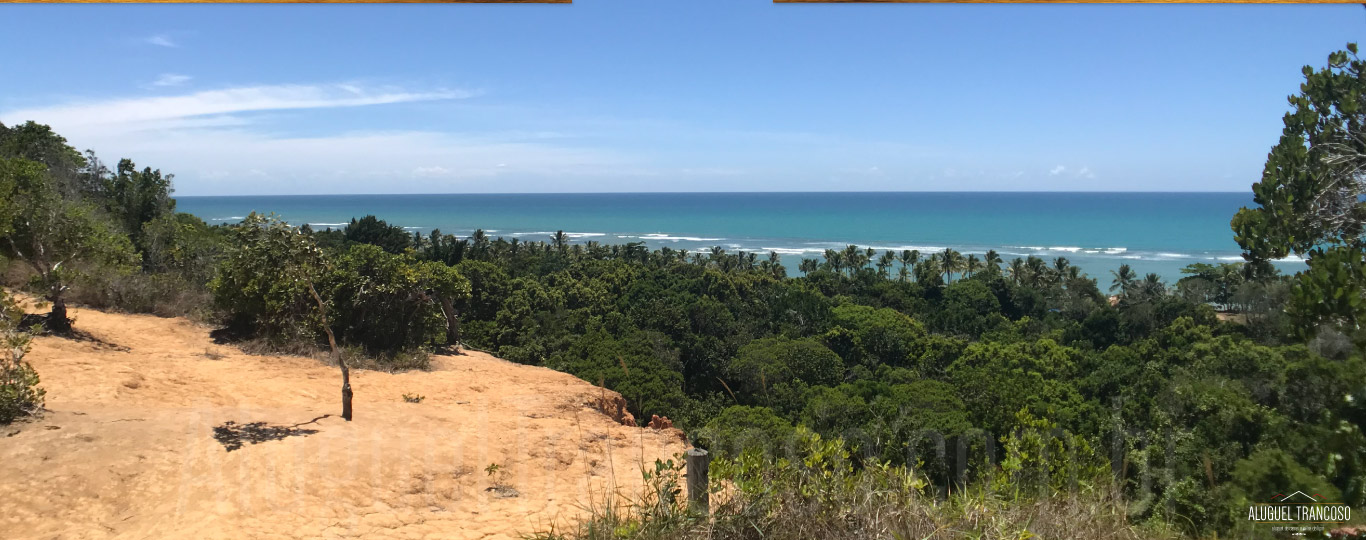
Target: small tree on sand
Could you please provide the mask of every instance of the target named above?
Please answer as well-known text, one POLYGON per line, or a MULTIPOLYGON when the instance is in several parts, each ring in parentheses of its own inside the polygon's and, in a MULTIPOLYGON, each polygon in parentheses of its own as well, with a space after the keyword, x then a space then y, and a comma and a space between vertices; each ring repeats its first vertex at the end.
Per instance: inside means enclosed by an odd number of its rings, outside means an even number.
POLYGON ((252 213, 234 229, 230 248, 210 286, 218 306, 228 312, 232 324, 278 343, 297 340, 308 341, 316 337, 319 327, 325 333, 335 360, 341 368, 343 377, 343 419, 352 420, 352 391, 349 384, 349 369, 339 351, 327 318, 326 304, 314 286, 326 263, 322 250, 317 247, 310 235, 274 217, 252 213))
POLYGON ((65 198, 48 175, 43 164, 22 159, 0 159, 0 236, 5 237, 3 246, 9 256, 21 261, 34 271, 32 283, 52 306, 46 324, 50 331, 66 333, 71 329, 65 302, 65 294, 71 284, 85 275, 91 267, 118 270, 129 266, 135 261, 135 254, 126 236, 118 234, 85 203, 65 198))

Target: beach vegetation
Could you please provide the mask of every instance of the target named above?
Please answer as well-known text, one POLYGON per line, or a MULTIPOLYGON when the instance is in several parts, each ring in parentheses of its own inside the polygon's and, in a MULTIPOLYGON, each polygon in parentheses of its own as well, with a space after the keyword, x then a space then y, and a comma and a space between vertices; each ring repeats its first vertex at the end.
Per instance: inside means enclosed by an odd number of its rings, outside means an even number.
MULTIPOLYGON (((673 495, 641 507, 638 516, 596 515, 572 535, 585 538, 1031 537, 1258 537, 1236 509, 1282 491, 1307 487, 1356 507, 1366 504, 1366 371, 1361 326, 1366 310, 1361 170, 1366 160, 1363 66, 1354 47, 1330 56, 1328 68, 1309 69, 1260 182, 1253 187, 1257 207, 1240 210, 1231 223, 1245 262, 1190 265, 1174 283, 1123 265, 1099 282, 1064 257, 1003 259, 998 253, 887 251, 852 244, 803 260, 791 276, 776 253, 650 248, 640 241, 607 245, 560 231, 535 237, 414 233, 370 215, 322 232, 254 212, 239 223, 214 226, 174 212, 169 175, 122 160, 113 174, 38 123, 0 131, 0 236, 10 257, 30 267, 30 285, 57 308, 73 286, 95 274, 136 276, 144 284, 177 283, 204 291, 209 317, 241 336, 282 348, 329 346, 338 364, 397 369, 423 366, 431 349, 479 349, 511 361, 561 370, 624 395, 631 418, 667 417, 697 445, 715 452, 719 506, 707 520, 675 507, 673 495), (1307 270, 1280 276, 1268 262, 1292 254, 1307 257, 1307 270)), ((130 293, 112 303, 153 304, 130 293)))

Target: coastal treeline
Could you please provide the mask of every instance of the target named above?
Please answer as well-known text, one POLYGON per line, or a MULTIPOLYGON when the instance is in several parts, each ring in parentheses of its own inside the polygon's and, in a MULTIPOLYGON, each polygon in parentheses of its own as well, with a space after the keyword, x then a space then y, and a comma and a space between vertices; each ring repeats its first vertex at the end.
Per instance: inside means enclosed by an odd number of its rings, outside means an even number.
MULTIPOLYGON (((1255 191, 1258 207, 1239 212, 1232 224, 1247 263, 1191 265, 1174 282, 1122 266, 1107 276, 1087 276, 1064 257, 1003 260, 997 253, 876 251, 852 245, 785 269, 776 253, 651 249, 642 243, 575 242, 562 232, 540 240, 408 231, 374 216, 358 217, 339 229, 297 228, 271 215, 253 213, 239 223, 214 226, 175 210, 170 175, 123 160, 110 170, 91 152, 79 153, 43 124, 0 125, 0 243, 8 257, 7 281, 50 306, 43 320, 23 320, 9 308, 7 332, 80 333, 65 311, 67 303, 204 320, 247 349, 311 353, 334 337, 348 359, 375 369, 424 369, 431 351, 484 350, 511 361, 559 369, 623 394, 637 422, 665 416, 721 459, 716 468, 747 497, 814 497, 809 477, 896 479, 902 497, 942 497, 975 489, 1002 509, 1063 494, 1100 493, 1130 522, 1195 536, 1271 534, 1245 520, 1246 508, 1279 492, 1302 491, 1358 507, 1366 502, 1366 360, 1362 355, 1366 309, 1361 161, 1366 153, 1366 83, 1353 46, 1319 70, 1306 69, 1306 81, 1255 191), (1267 261, 1293 253, 1307 257, 1307 271, 1281 276, 1267 261)), ((14 418, 41 405, 36 376, 18 353, 5 359, 0 398, 14 418)))

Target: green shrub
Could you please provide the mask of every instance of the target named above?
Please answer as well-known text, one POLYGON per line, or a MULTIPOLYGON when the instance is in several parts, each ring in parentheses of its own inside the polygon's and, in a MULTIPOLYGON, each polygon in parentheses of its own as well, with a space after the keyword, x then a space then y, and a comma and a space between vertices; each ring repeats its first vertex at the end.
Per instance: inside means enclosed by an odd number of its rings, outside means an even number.
POLYGON ((812 339, 793 340, 783 337, 756 339, 740 349, 736 357, 725 368, 726 377, 735 386, 734 390, 755 396, 766 395, 774 385, 789 384, 799 381, 811 385, 835 385, 843 378, 844 366, 840 357, 820 342, 812 339))
POLYGON ((370 354, 388 353, 446 343, 448 329, 441 298, 447 298, 454 304, 469 294, 469 283, 453 269, 443 263, 418 261, 411 254, 393 255, 374 245, 356 244, 334 258, 318 279, 318 291, 328 303, 329 321, 338 340, 343 343, 361 346, 370 354))
POLYGON ((727 457, 739 455, 742 451, 753 449, 770 456, 786 456, 791 454, 795 431, 791 423, 780 417, 767 407, 737 406, 727 407, 700 430, 697 437, 699 445, 707 448, 717 457, 727 457))
POLYGON ((227 314, 229 326, 276 344, 288 342, 316 342, 320 331, 317 307, 308 289, 324 266, 323 254, 308 235, 273 216, 263 216, 253 212, 230 232, 228 249, 210 286, 215 304, 227 314))
POLYGON ((0 345, 5 353, 0 354, 0 424, 7 424, 15 420, 35 413, 43 408, 45 391, 37 385, 40 383, 38 373, 23 359, 29 349, 30 336, 19 328, 21 312, 9 297, 0 290, 0 345))

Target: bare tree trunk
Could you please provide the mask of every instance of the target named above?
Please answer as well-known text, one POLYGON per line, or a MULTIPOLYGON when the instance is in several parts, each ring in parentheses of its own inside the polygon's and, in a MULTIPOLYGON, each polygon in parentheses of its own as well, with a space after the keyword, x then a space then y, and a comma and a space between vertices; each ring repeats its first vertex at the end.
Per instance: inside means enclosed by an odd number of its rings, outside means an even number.
POLYGON ((325 306, 320 296, 310 282, 308 287, 317 304, 323 328, 328 338, 329 344, 333 357, 340 367, 343 376, 342 395, 342 417, 347 421, 352 421, 352 404, 353 392, 349 383, 349 369, 339 350, 333 333, 328 322, 325 306))
POLYGON ((52 306, 51 310, 45 322, 47 329, 54 333, 66 334, 71 332, 72 328, 64 298, 60 294, 50 299, 52 306))
POLYGON ((455 309, 452 302, 448 298, 442 297, 438 297, 442 311, 447 323, 447 345, 454 347, 457 354, 460 352, 460 340, 459 313, 455 309))

